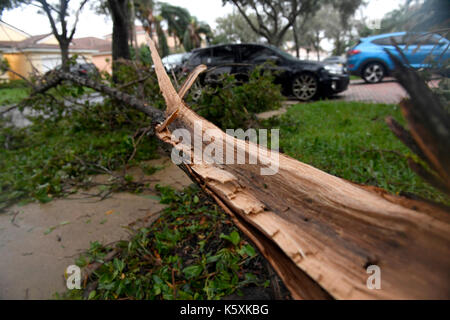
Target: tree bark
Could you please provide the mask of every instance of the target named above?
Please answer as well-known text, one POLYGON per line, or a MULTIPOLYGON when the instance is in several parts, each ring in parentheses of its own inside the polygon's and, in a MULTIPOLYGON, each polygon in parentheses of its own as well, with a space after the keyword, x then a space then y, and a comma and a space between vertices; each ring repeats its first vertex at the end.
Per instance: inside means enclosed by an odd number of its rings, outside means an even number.
POLYGON ((296 53, 296 57, 299 58, 300 58, 300 53, 299 42, 297 33, 297 29, 295 24, 294 22, 293 29, 293 34, 295 46, 296 53))
POLYGON ((200 141, 203 149, 212 145, 233 155, 239 150, 246 153, 246 160, 252 154, 263 155, 261 162, 256 165, 246 164, 219 164, 206 162, 196 163, 187 161, 182 164, 186 172, 198 182, 204 190, 213 196, 221 207, 239 221, 244 232, 263 248, 269 243, 277 249, 263 251, 295 298, 322 298, 331 297, 339 299, 395 299, 450 298, 449 274, 450 266, 450 216, 446 210, 436 205, 394 196, 378 188, 361 186, 331 175, 298 161, 273 151, 267 154, 265 148, 229 136, 188 108, 174 89, 157 53, 155 45, 150 42, 152 54, 159 83, 167 104, 166 117, 171 120, 169 125, 156 127, 158 138, 170 145, 179 152, 193 150, 195 140, 200 141), (367 267, 375 265, 381 268, 381 290, 369 290, 367 283, 369 276, 367 267), (278 158, 279 173, 263 176, 259 174, 263 164, 278 158), (191 144, 186 145, 171 137, 175 129, 184 129, 191 134, 191 144), (205 142, 202 137, 210 135, 207 130, 214 130, 214 139, 205 142), (195 131, 194 127, 200 123, 203 129, 195 131))
POLYGON ((68 72, 70 71, 69 60, 69 48, 70 42, 66 41, 65 41, 61 39, 59 42, 61 52, 62 68, 63 71, 68 72))
MULTIPOLYGON (((186 86, 178 94, 174 89, 158 55, 155 45, 150 41, 152 56, 161 90, 166 102, 165 121, 161 121, 161 111, 150 107, 115 89, 67 74, 64 78, 110 94, 119 100, 152 116, 157 137, 176 152, 185 151, 191 161, 195 140, 199 141, 202 150, 212 145, 232 155, 235 164, 220 164, 204 160, 198 163, 186 161, 178 165, 230 215, 241 230, 246 233, 272 265, 295 299, 450 299, 450 217, 448 208, 434 204, 392 195, 379 188, 359 185, 326 173, 306 164, 260 146, 229 136, 188 108, 181 99, 186 86), (381 289, 369 289, 367 285, 369 280, 368 267, 374 265, 380 268, 381 289), (236 151, 243 151, 247 157, 257 154, 258 164, 236 164, 236 151), (279 171, 273 175, 261 175, 259 171, 274 159, 278 159, 279 171), (172 134, 177 129, 182 129, 191 135, 191 144, 173 138, 172 134), (209 135, 215 137, 205 141, 204 137, 209 135), (201 129, 195 129, 200 123, 201 129)), ((427 144, 429 134, 417 141, 418 129, 411 132, 418 146, 427 148, 424 153, 444 178, 450 167, 442 167, 442 159, 446 160, 449 155, 440 153, 440 149, 435 143, 427 144)), ((431 97, 419 92, 411 93, 427 105, 437 103, 431 97)), ((433 117, 428 121, 422 121, 419 129, 441 123, 442 119, 433 117)), ((450 129, 442 132, 442 123, 434 134, 447 140, 450 129)), ((61 80, 61 75, 47 80, 41 90, 61 80)), ((424 108, 409 116, 414 117, 419 113, 428 111, 424 108)), ((406 73, 401 81, 410 81, 406 73)))
POLYGON ((130 3, 130 38, 135 51, 135 60, 139 61, 140 57, 139 47, 137 42, 137 38, 135 22, 136 18, 134 0, 131 0, 130 3))
POLYGON ((108 3, 112 18, 113 22, 112 47, 113 69, 113 79, 117 80, 114 74, 117 72, 117 69, 116 63, 119 58, 130 60, 129 40, 129 20, 128 5, 127 0, 108 0, 108 3))

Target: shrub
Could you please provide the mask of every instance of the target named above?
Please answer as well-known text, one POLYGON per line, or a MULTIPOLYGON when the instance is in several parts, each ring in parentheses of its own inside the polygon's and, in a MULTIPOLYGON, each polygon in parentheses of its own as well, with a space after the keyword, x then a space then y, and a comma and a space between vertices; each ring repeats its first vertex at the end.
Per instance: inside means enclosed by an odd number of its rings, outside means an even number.
MULTIPOLYGON (((277 109, 281 107, 283 99, 280 86, 274 83, 274 76, 269 71, 265 71, 261 68, 255 68, 249 76, 248 82, 240 84, 233 75, 224 74, 219 81, 220 86, 208 85, 202 88, 202 93, 200 99, 197 104, 192 107, 197 113, 223 129, 232 128, 245 128, 251 125, 256 118, 256 114, 265 111, 273 109, 277 109)), ((192 95, 187 98, 187 102, 192 102, 192 95)))

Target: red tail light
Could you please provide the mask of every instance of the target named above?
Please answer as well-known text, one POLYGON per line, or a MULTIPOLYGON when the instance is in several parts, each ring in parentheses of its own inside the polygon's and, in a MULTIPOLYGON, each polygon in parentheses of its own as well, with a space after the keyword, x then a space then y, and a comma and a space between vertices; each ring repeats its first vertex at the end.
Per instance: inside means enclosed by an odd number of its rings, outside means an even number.
POLYGON ((352 49, 354 50, 349 50, 347 53, 348 56, 352 56, 360 53, 362 52, 359 50, 352 49))

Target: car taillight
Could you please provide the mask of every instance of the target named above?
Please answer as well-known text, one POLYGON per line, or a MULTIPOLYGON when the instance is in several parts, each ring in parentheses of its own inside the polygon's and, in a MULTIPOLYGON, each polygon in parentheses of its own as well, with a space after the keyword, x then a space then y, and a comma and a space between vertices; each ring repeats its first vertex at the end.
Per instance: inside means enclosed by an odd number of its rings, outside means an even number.
POLYGON ((84 74, 87 74, 87 70, 81 69, 80 72, 84 74))
POLYGON ((352 56, 360 53, 362 52, 359 50, 352 49, 354 50, 349 50, 347 53, 348 56, 352 56))

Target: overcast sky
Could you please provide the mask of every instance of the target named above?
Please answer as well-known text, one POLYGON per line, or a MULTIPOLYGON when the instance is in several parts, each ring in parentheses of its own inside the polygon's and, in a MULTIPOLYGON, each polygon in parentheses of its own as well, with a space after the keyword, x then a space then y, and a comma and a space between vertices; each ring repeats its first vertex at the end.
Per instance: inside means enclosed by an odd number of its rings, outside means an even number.
MULTIPOLYGON (((50 26, 47 18, 43 15, 37 13, 37 9, 32 6, 22 6, 24 7, 4 12, 1 18, 4 21, 32 35, 42 34, 50 32, 50 26)), ((194 16, 200 20, 208 23, 214 28, 216 19, 225 15, 233 10, 232 5, 228 4, 222 7, 222 0, 165 0, 164 2, 179 6, 184 7, 194 16)), ((75 37, 83 37, 88 36, 103 37, 104 35, 112 33, 112 22, 109 18, 95 14, 88 4, 81 14, 75 37)), ((374 19, 379 19, 386 13, 399 7, 405 0, 368 0, 368 6, 363 10, 364 16, 374 19)), ((79 1, 70 1, 76 4, 79 1)), ((91 0, 91 4, 96 2, 91 0)))

